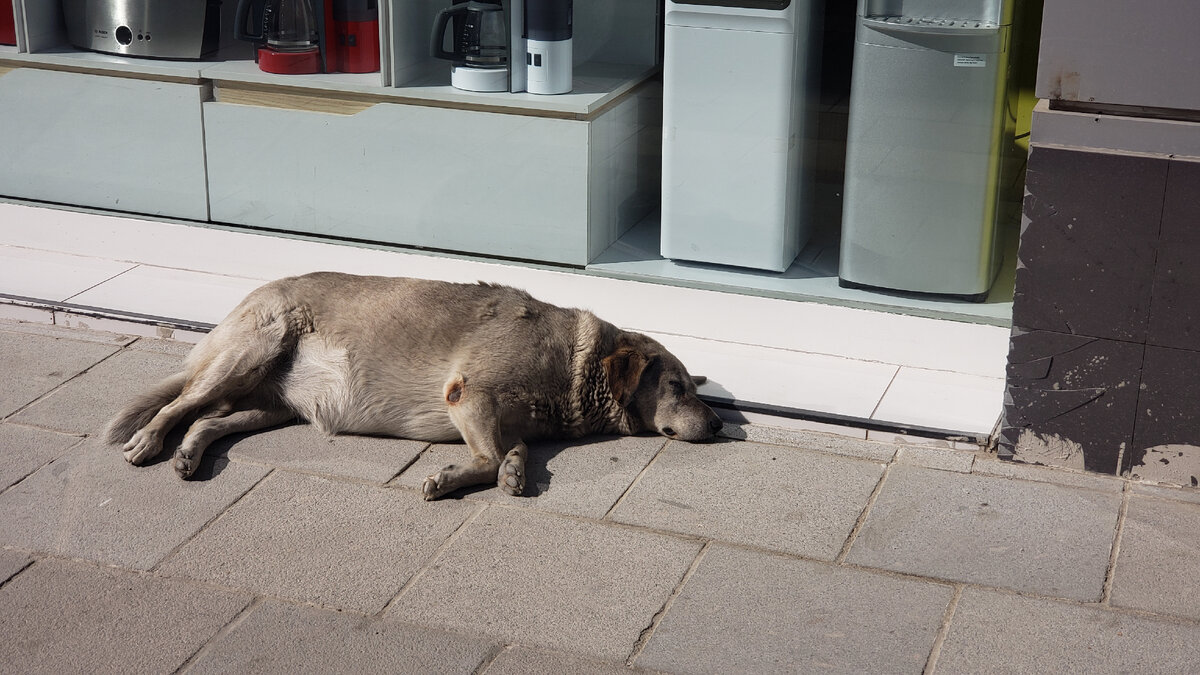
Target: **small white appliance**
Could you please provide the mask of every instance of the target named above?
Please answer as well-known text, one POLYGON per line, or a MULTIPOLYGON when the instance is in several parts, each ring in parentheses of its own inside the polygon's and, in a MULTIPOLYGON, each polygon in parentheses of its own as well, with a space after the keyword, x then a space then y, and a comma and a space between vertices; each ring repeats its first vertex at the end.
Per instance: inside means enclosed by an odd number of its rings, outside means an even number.
POLYGON ((811 137, 818 99, 820 42, 823 4, 817 0, 667 0, 665 22, 661 252, 664 257, 782 272, 790 266, 809 237, 812 183, 802 159, 813 151, 805 139, 811 137))
MULTIPOLYGON (((573 0, 524 0, 524 12, 526 47, 525 63, 527 76, 526 90, 534 94, 561 94, 571 92, 573 84, 573 0)), ((514 4, 519 4, 521 0, 514 0, 514 4)))

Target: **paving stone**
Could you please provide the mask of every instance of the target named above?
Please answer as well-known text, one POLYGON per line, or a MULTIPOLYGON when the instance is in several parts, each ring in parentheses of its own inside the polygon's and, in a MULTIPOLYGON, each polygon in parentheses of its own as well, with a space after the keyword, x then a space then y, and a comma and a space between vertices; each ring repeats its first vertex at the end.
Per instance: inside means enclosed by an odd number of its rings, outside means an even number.
POLYGON ((0 380, 0 418, 7 416, 119 350, 119 344, 88 342, 0 330, 0 371, 5 374, 0 380))
POLYGON ((166 461, 143 467, 129 466, 117 449, 101 444, 98 438, 91 440, 44 467, 0 495, 0 542, 29 550, 55 553, 140 569, 150 569, 258 482, 269 470, 262 467, 233 463, 219 457, 205 459, 193 480, 181 481, 166 461))
POLYGON ((828 560, 835 559, 854 526, 883 471, 883 464, 814 452, 742 442, 719 442, 704 444, 670 443, 612 513, 613 520, 724 541, 757 546, 828 560))
POLYGON ((948 448, 941 448, 912 445, 898 449, 895 461, 900 464, 907 464, 940 470, 964 473, 969 473, 975 460, 975 453, 952 450, 948 448))
POLYGON ((1131 490, 1133 494, 1137 494, 1157 497, 1200 504, 1200 489, 1188 487, 1183 488, 1131 483, 1131 490))
MULTIPOLYGON (((598 519, 605 515, 664 444, 665 439, 655 436, 585 438, 564 442, 536 443, 530 445, 527 463, 527 479, 525 496, 513 497, 494 487, 467 488, 462 491, 473 498, 598 519)), ((425 477, 449 464, 463 462, 469 452, 464 444, 435 445, 397 479, 396 484, 419 489, 425 477)))
POLYGON ((1200 505, 1147 498, 1134 494, 1130 498, 1123 529, 1120 548, 1115 568, 1111 604, 1200 620, 1200 586, 1196 582, 1200 572, 1200 505))
POLYGON ((511 646, 500 653, 484 672, 487 675, 560 675, 566 673, 573 675, 612 675, 649 672, 641 669, 630 669, 623 664, 602 662, 573 655, 547 651, 521 646, 511 646))
POLYGON ((227 633, 211 643, 191 665, 190 673, 472 673, 499 649, 499 645, 486 641, 395 621, 378 620, 268 600, 253 608, 227 633))
POLYGON ((919 575, 1014 589, 1056 597, 1096 602, 1101 595, 1121 501, 1121 495, 1047 484, 951 473, 897 464, 891 470, 846 560, 851 563, 919 575))
POLYGON ((174 355, 160 354, 127 349, 97 365, 12 418, 15 421, 73 433, 99 434, 112 417, 133 398, 180 369, 182 358, 174 355))
POLYGON ((949 586, 769 554, 715 546, 708 551, 646 645, 634 665, 674 672, 702 673, 889 672, 921 672, 937 636, 954 590, 949 586))
POLYGON ((1200 626, 1099 608, 967 587, 960 599, 936 664, 936 672, 961 673, 1196 673, 1196 646, 1200 639, 1200 626))
POLYGON ((0 424, 0 490, 7 488, 69 450, 73 446, 81 442, 82 438, 13 424, 0 424))
POLYGON ((489 635, 513 642, 612 661, 623 661, 684 575, 700 550, 700 542, 555 515, 492 505, 469 524, 398 600, 390 612, 396 618, 461 632, 489 635))
POLYGON ((1124 490, 1124 481, 1118 477, 1099 474, 1078 472, 1019 462, 991 458, 977 457, 972 467, 972 473, 1001 477, 1051 483, 1102 491, 1118 493, 1124 490))
POLYGON ((387 483, 419 455, 430 444, 423 442, 390 438, 347 435, 327 436, 308 424, 299 423, 259 432, 228 437, 213 444, 212 449, 219 452, 228 448, 228 455, 233 460, 254 462, 295 471, 351 478, 382 484, 387 483))
POLYGON ((32 560, 29 556, 21 552, 4 549, 0 549, 0 584, 3 584, 27 566, 32 560))
POLYGON ((146 351, 184 357, 195 347, 195 341, 187 342, 171 339, 140 338, 129 345, 130 349, 141 351, 146 351))
POLYGON ((866 440, 864 431, 846 427, 839 427, 844 433, 829 433, 818 431, 780 428, 755 424, 739 425, 727 423, 722 432, 723 436, 733 439, 814 450, 834 454, 886 462, 893 458, 898 448, 895 444, 866 440), (856 432, 860 435, 855 436, 849 435, 856 432))
POLYGON ((479 505, 453 501, 424 502, 417 492, 333 481, 318 477, 278 472, 269 477, 162 566, 163 574, 194 578, 306 603, 367 613, 379 611, 479 505))
POLYGON ((986 449, 986 443, 981 443, 976 440, 968 440, 918 436, 886 431, 869 430, 866 434, 867 440, 899 446, 903 448, 908 447, 961 451, 967 453, 977 453, 986 449))
POLYGON ((136 339, 132 336, 118 333, 71 328, 50 324, 22 322, 0 323, 0 331, 55 338, 60 338, 78 341, 112 345, 119 347, 129 345, 136 339))
POLYGON ((0 589, 0 662, 5 670, 52 673, 171 673, 246 606, 250 597, 161 578, 77 562, 48 559, 38 562, 0 589))

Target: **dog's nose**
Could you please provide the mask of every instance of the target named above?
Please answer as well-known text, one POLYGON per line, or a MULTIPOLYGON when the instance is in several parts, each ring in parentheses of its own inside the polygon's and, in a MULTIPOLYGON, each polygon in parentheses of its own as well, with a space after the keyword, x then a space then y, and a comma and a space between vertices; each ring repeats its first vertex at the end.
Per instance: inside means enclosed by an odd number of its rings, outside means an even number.
POLYGON ((713 417, 709 422, 709 427, 712 433, 716 434, 722 430, 724 424, 722 420, 718 417, 713 417))

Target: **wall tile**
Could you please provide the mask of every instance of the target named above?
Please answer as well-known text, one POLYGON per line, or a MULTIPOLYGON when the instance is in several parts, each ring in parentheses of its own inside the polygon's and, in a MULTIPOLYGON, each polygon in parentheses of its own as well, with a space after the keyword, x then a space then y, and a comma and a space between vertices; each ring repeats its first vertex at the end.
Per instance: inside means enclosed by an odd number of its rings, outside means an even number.
POLYGON ((1185 349, 1200 349, 1200 267, 1197 263, 1200 258, 1200 162, 1172 159, 1170 163, 1167 177, 1161 229, 1161 238, 1150 305, 1148 339, 1148 344, 1185 349))
POLYGON ((1197 403, 1200 399, 1200 351, 1180 350, 1147 345, 1142 372, 1142 380, 1136 412, 1136 420, 1133 445, 1125 466, 1137 478, 1181 485, 1194 485, 1200 475, 1200 429, 1196 428, 1197 403))
POLYGON ((1029 328, 1144 343, 1168 160, 1151 157, 1091 152, 1034 146, 1030 155, 1024 225, 1021 240, 1014 301, 1014 324, 1029 328))
POLYGON ((1144 346, 1139 344, 1045 331, 1028 331, 1016 327, 1011 340, 1004 420, 1001 433, 1002 453, 1021 461, 1116 474, 1119 470, 1122 450, 1131 446, 1144 346))

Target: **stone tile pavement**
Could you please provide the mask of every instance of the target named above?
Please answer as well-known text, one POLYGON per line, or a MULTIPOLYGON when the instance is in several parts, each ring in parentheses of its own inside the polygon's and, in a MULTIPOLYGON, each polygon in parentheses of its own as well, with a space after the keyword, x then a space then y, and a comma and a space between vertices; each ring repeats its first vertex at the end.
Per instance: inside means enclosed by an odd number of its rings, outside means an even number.
POLYGON ((533 447, 529 497, 513 498, 485 488, 429 504, 419 499, 419 481, 429 470, 465 453, 463 446, 356 437, 324 438, 304 424, 224 440, 212 449, 195 481, 179 481, 166 461, 134 468, 96 437, 108 416, 130 395, 176 368, 188 347, 169 342, 28 324, 0 323, 0 672, 399 672, 428 673, 811 672, 1195 672, 1200 616, 1200 492, 1002 462, 982 453, 793 432, 787 446, 731 439, 695 446, 652 437, 603 438, 533 447))

